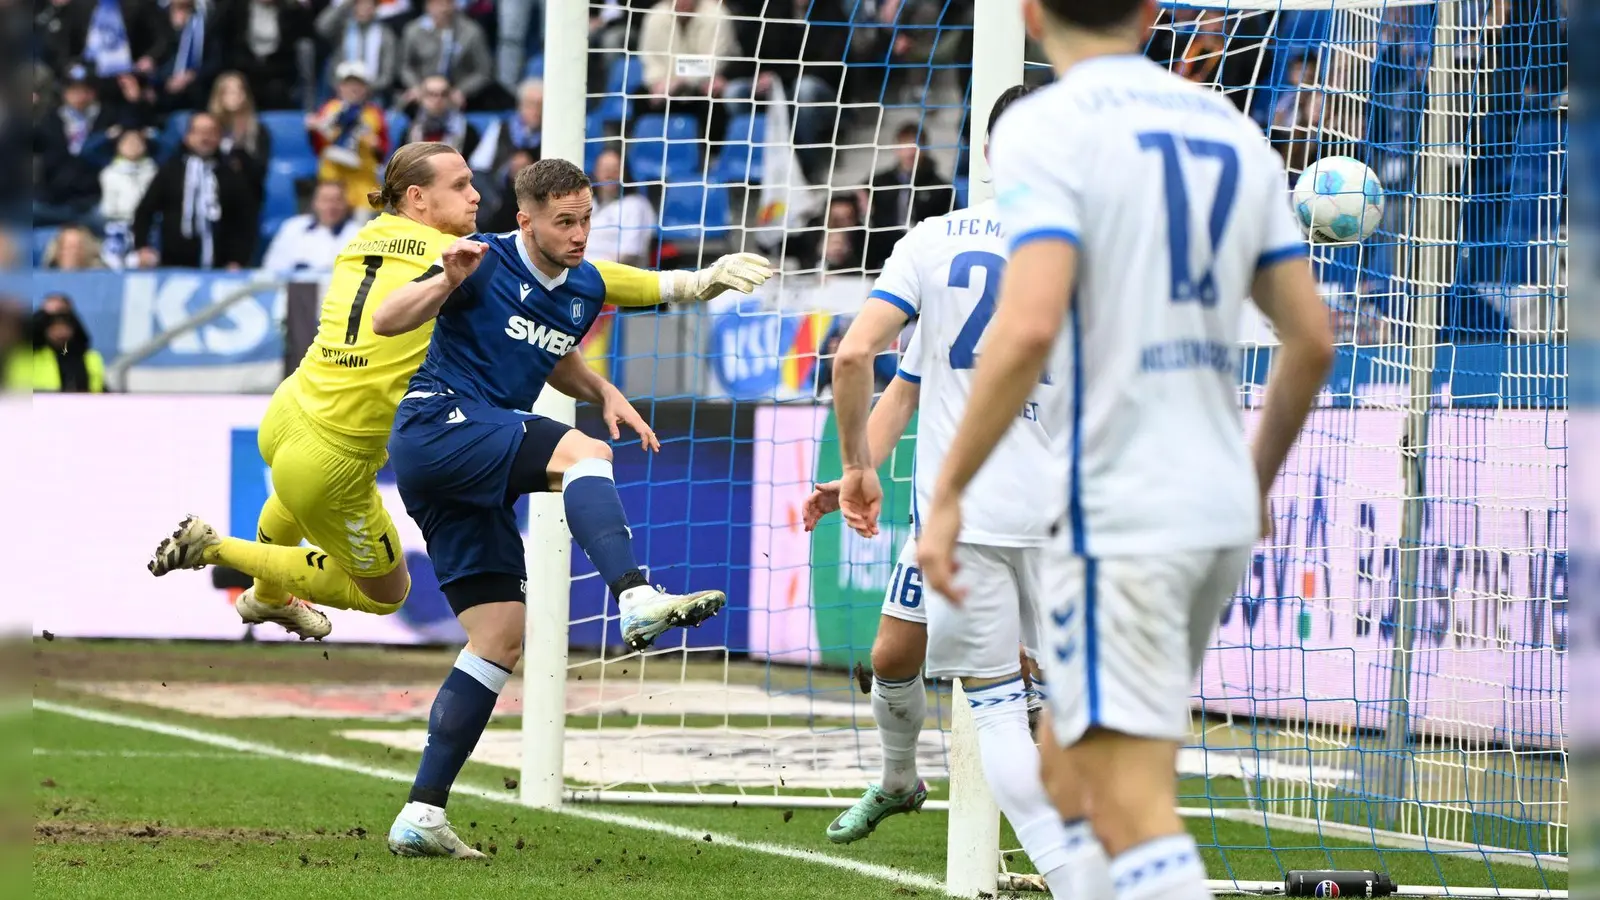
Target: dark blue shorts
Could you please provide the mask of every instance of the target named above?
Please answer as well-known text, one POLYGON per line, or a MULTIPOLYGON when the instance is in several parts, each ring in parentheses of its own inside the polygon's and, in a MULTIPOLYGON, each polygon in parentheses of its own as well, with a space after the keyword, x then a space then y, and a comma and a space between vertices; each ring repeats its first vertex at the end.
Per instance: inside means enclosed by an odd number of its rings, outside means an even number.
MULTIPOLYGON (((514 461, 535 455, 547 464, 558 443, 573 428, 560 422, 527 413, 498 409, 449 393, 426 396, 409 395, 398 408, 389 448, 398 490, 408 512, 423 533, 429 558, 453 608, 489 601, 459 602, 449 589, 450 584, 475 576, 501 576, 494 583, 502 585, 526 579, 523 539, 513 509, 518 496, 510 483, 514 461)), ((519 591, 514 597, 498 596, 498 600, 522 599, 519 591)))

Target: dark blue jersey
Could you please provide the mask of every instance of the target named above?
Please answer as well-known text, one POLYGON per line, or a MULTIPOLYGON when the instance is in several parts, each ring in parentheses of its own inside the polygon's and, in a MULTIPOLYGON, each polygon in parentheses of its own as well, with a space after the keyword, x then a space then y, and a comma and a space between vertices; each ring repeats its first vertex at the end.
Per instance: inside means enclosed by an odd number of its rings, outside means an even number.
POLYGON ((449 391, 506 410, 530 410, 556 364, 569 352, 574 352, 601 310, 606 294, 605 282, 595 266, 586 261, 551 280, 533 266, 518 231, 505 234, 472 236, 490 245, 478 269, 451 294, 439 314, 426 358, 410 383, 411 391, 449 391))

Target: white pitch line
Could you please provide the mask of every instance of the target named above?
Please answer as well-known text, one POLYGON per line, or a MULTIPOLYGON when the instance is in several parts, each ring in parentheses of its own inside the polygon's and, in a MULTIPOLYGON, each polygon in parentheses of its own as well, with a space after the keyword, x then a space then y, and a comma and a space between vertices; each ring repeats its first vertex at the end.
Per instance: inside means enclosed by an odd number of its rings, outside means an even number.
POLYGON ((162 759, 224 759, 241 760, 260 756, 240 751, 156 751, 67 749, 34 747, 33 756, 46 757, 75 757, 135 759, 139 758, 162 759))
MULTIPOLYGON (((553 812, 579 819, 656 833, 699 843, 709 834, 713 844, 826 866, 920 890, 944 893, 944 883, 938 879, 885 866, 852 860, 778 844, 746 840, 719 833, 676 826, 645 818, 567 806, 553 812)), ((330 755, 297 752, 216 733, 148 719, 35 699, 32 708, 102 724, 145 731, 239 752, 322 767, 402 783, 412 783, 415 773, 368 766, 330 755)), ((489 790, 458 784, 451 793, 524 808, 518 800, 489 790)))

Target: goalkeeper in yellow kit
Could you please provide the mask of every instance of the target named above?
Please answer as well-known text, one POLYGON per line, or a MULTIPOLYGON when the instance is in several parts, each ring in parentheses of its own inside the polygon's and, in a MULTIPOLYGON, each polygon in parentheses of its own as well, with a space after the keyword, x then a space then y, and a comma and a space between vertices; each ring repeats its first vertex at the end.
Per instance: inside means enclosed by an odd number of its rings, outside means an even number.
MULTIPOLYGON (((383 189, 368 196, 378 213, 338 255, 322 309, 319 330, 300 367, 277 388, 259 429, 259 448, 270 469, 273 491, 260 512, 256 541, 224 537, 196 516, 189 516, 158 547, 148 567, 153 575, 216 564, 231 566, 255 579, 234 605, 246 623, 275 622, 303 639, 324 637, 332 630, 327 616, 310 604, 382 614, 397 611, 410 591, 410 579, 393 522, 382 503, 376 485, 397 405, 427 350, 433 324, 394 337, 378 337, 371 328, 372 313, 395 287, 435 275, 446 262, 481 245, 457 240, 475 231, 479 198, 465 160, 449 145, 423 142, 402 146, 388 163, 383 189)), ((701 271, 651 272, 614 264, 596 263, 607 284, 607 301, 623 307, 711 299, 729 289, 748 293, 772 275, 766 259, 750 254, 734 254, 701 271)))

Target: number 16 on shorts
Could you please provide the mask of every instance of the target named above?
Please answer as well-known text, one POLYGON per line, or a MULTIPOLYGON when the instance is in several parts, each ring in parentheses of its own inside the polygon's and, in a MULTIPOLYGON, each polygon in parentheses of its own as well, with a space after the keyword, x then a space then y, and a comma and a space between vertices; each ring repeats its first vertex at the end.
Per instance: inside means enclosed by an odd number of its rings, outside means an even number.
POLYGON ((922 603, 922 578, 920 569, 914 566, 899 564, 895 570, 890 589, 890 597, 900 606, 906 609, 919 609, 922 603))

